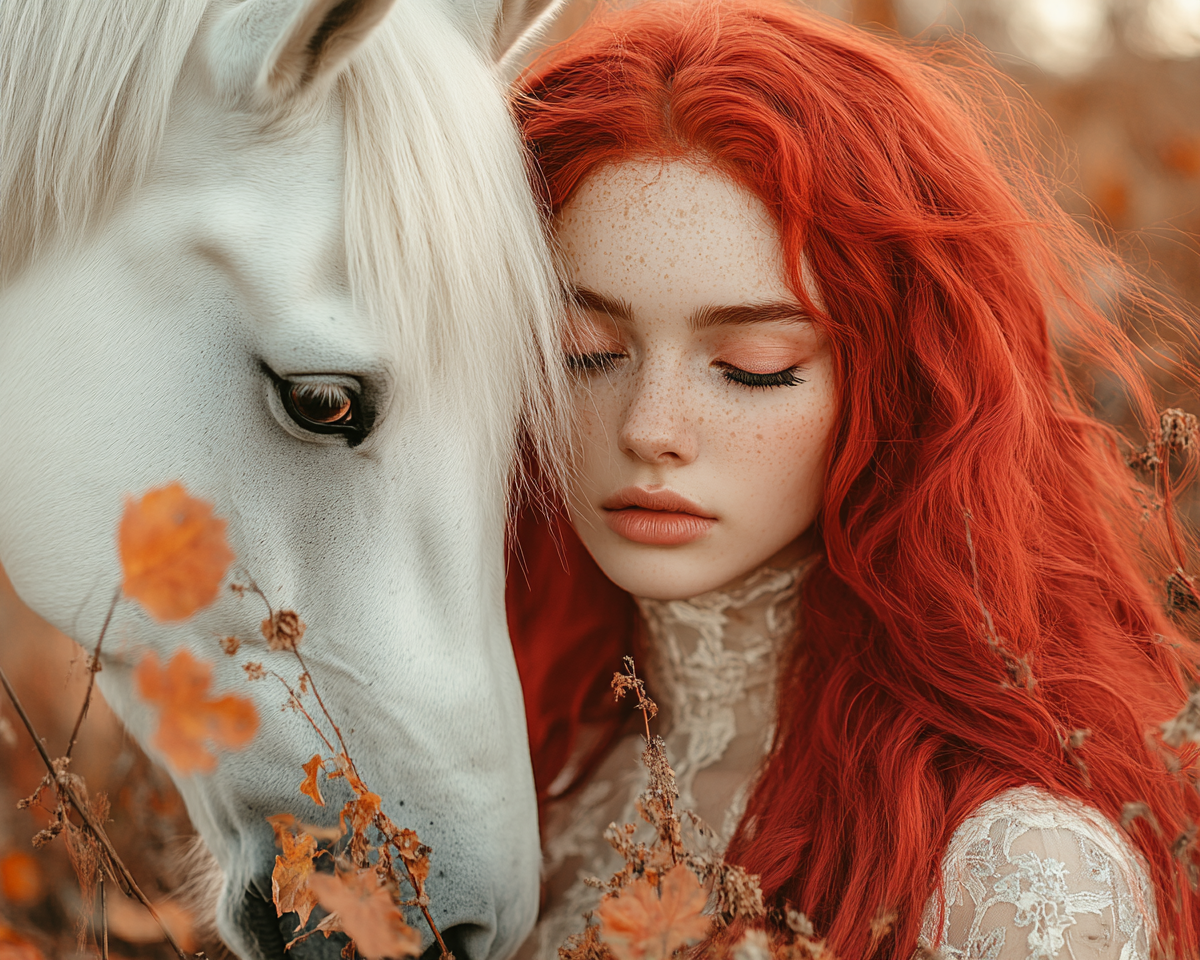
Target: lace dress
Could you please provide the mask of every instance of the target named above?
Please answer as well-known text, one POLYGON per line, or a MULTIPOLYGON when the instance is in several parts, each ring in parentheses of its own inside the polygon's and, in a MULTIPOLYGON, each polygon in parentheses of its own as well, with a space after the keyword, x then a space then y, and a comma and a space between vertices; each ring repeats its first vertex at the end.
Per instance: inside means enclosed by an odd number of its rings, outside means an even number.
MULTIPOLYGON (((945 960, 1005 960, 1050 958, 1148 960, 1154 929, 1153 900, 1142 861, 1113 823, 1085 805, 1027 787, 1006 792, 981 805, 957 830, 943 858, 945 904, 936 895, 926 907, 921 944, 940 950, 945 960)), ((772 735, 774 686, 780 650, 794 634, 797 592, 810 560, 785 569, 763 567, 731 587, 684 601, 637 600, 650 635, 644 672, 661 711, 655 726, 664 737, 680 790, 679 808, 693 810, 713 831, 690 840, 722 851, 735 829, 772 735)), ((557 946, 583 926, 583 914, 597 907, 600 893, 584 884, 584 877, 609 877, 622 863, 601 836, 610 823, 639 823, 633 803, 647 783, 641 763, 642 737, 632 734, 617 745, 582 789, 550 807, 544 827, 544 903, 538 925, 518 954, 519 960, 557 960, 557 946)), ((638 835, 650 839, 644 823, 638 835)))
POLYGON ((1029 786, 1007 791, 981 805, 956 831, 943 858, 944 905, 935 899, 927 906, 922 939, 929 946, 940 942, 945 960, 1008 960, 1012 958, 1112 958, 1116 960, 1147 960, 1155 926, 1153 896, 1142 861, 1114 824, 1092 807, 1029 786))

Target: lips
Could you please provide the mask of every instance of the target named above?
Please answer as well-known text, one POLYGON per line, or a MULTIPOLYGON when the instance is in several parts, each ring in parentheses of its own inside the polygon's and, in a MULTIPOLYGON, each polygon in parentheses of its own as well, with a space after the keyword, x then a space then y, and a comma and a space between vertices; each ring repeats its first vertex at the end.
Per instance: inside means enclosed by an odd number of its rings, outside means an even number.
POLYGON ((660 546, 676 546, 689 543, 706 536, 718 520, 691 501, 669 489, 652 491, 631 487, 620 491, 601 504, 605 523, 619 536, 636 543, 660 546))

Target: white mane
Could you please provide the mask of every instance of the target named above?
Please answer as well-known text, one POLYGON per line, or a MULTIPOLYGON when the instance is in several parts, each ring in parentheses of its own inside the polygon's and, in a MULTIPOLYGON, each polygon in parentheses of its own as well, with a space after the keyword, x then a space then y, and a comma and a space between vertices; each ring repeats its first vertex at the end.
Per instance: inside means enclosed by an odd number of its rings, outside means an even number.
POLYGON ((6 283, 56 239, 76 239, 111 210, 119 198, 141 182, 155 156, 166 123, 175 82, 209 0, 8 0, 0 6, 0 224, 0 287, 6 283))
MULTIPOLYGON (((399 325, 406 396, 428 398, 435 375, 447 373, 457 389, 439 392, 439 399, 462 403, 477 434, 468 440, 490 447, 499 465, 509 461, 513 404, 523 404, 524 427, 538 444, 560 433, 558 339, 553 308, 554 280, 510 124, 498 106, 504 91, 477 51, 437 10, 406 3, 396 9, 356 56, 335 87, 346 111, 345 236, 350 282, 356 300, 368 313, 399 325)), ((0 289, 56 243, 79 241, 143 181, 156 156, 169 117, 172 92, 212 0, 5 0, 0 10, 0 289)))
POLYGON ((556 284, 512 124, 497 103, 505 96, 497 79, 465 40, 444 21, 414 3, 384 23, 341 80, 347 123, 347 243, 351 282, 373 312, 395 312, 404 334, 405 359, 412 365, 427 361, 451 370, 458 396, 480 415, 489 411, 508 420, 510 411, 500 405, 520 383, 534 437, 559 435, 554 399, 561 389, 558 333, 554 308, 556 284), (453 123, 435 113, 452 109, 464 112, 453 123))

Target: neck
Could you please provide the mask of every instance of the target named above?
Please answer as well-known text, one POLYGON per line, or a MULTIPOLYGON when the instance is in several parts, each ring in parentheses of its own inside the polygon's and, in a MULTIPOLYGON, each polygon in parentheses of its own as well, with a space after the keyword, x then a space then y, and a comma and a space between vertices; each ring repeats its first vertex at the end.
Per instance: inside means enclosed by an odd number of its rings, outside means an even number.
POLYGON ((662 712, 659 721, 680 786, 680 806, 697 813, 726 841, 740 818, 748 791, 769 745, 774 723, 775 684, 781 655, 795 636, 798 586, 815 555, 808 551, 777 555, 758 569, 721 588, 687 600, 664 601, 637 598, 645 624, 647 645, 646 676, 662 712))

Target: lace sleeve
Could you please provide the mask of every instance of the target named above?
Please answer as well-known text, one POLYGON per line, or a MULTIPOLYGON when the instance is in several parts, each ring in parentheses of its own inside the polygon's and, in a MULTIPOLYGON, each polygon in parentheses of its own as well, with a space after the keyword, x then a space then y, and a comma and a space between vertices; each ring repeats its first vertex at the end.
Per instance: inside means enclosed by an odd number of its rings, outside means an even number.
POLYGON ((1057 798, 1037 788, 1026 787, 1008 791, 982 805, 955 833, 943 859, 944 901, 935 895, 926 910, 922 941, 948 960, 1045 960, 1058 957, 1074 960, 1147 960, 1156 927, 1152 893, 1141 858, 1114 825, 1099 812, 1078 802, 1057 798))

